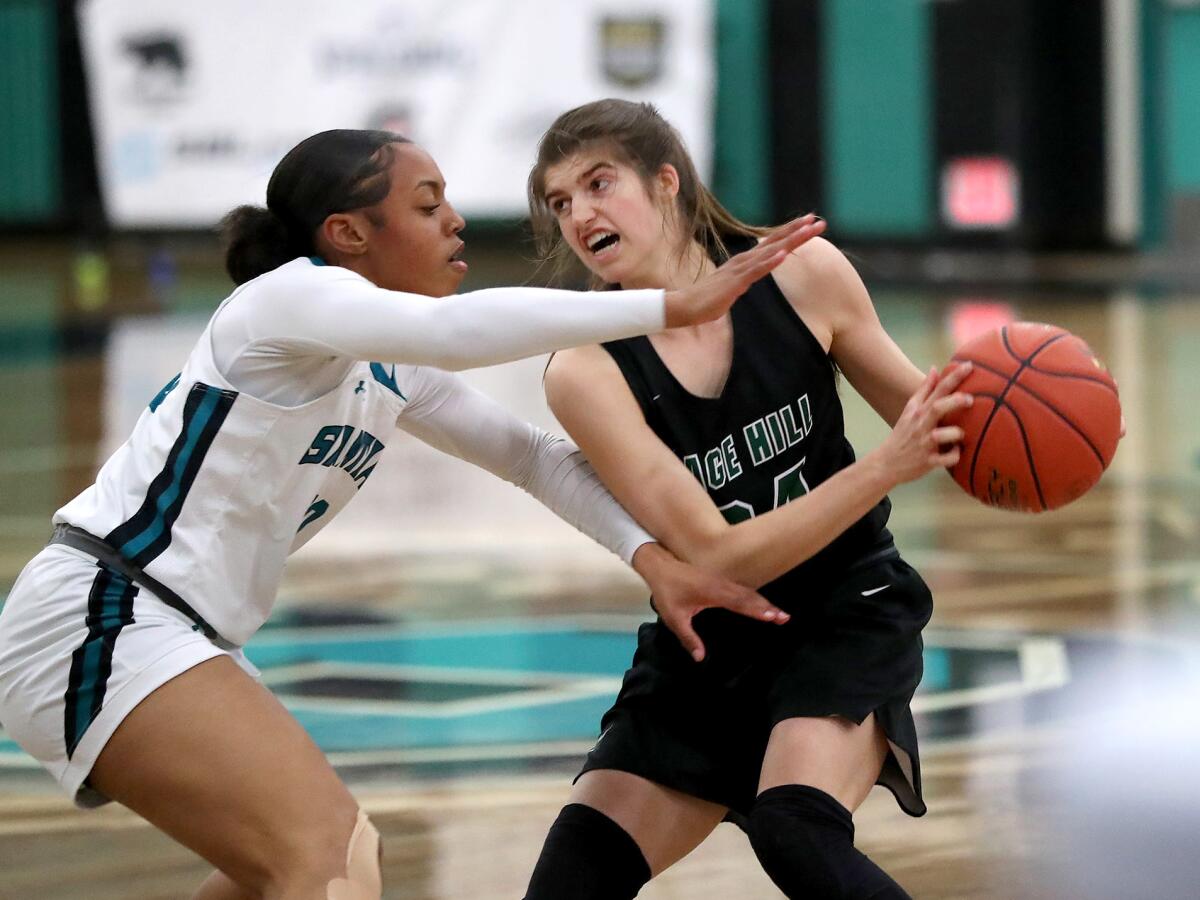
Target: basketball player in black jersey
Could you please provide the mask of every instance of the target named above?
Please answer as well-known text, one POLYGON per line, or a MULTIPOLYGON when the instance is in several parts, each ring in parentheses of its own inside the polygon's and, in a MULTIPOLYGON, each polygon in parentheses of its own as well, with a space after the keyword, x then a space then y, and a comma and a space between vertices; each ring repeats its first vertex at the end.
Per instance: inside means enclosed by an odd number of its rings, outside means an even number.
MULTIPOLYGON (((877 782, 889 787, 906 814, 923 815, 917 740, 909 703, 922 675, 922 629, 931 614, 931 595, 921 578, 901 559, 886 528, 891 487, 957 461, 960 429, 937 424, 947 413, 971 404, 971 397, 955 391, 968 369, 922 375, 883 330, 861 280, 838 250, 817 238, 748 290, 729 315, 714 323, 558 353, 546 372, 549 404, 617 498, 673 552, 753 586, 793 616, 788 625, 774 629, 716 610, 702 612, 682 643, 658 622, 641 626, 635 658, 567 805, 551 829, 529 886, 527 900, 612 900, 633 897, 648 880, 688 853, 727 815, 743 826, 765 871, 789 897, 903 899, 904 889, 854 847, 852 814, 877 782), (881 446, 858 461, 844 435, 837 369, 894 429, 881 446)), ((768 232, 737 222, 703 186, 677 134, 649 105, 607 99, 564 113, 544 136, 528 186, 532 215, 552 257, 581 259, 599 284, 668 287, 693 281, 768 232)))

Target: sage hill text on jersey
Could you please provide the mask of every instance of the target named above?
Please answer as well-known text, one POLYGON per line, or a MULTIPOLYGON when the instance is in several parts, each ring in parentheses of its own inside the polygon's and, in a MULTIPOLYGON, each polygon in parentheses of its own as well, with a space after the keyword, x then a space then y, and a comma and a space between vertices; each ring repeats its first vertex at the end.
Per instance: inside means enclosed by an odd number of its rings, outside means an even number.
MULTIPOLYGON (((809 400, 807 393, 793 402, 744 426, 739 434, 726 434, 718 445, 700 453, 685 454, 683 462, 710 492, 727 487, 743 473, 743 461, 754 467, 760 466, 801 442, 812 429, 813 422, 809 400)), ((801 458, 797 463, 775 478, 774 507, 778 506, 807 492, 809 488, 801 471, 805 460, 801 458)), ((754 506, 742 500, 737 500, 720 507, 727 520, 735 522, 754 516, 754 506)))

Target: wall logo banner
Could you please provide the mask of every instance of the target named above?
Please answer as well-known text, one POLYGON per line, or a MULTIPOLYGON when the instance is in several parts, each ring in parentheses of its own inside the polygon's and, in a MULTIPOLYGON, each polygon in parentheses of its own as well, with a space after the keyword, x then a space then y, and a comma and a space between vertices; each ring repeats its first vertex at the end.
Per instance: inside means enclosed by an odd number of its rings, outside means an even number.
POLYGON ((680 130, 704 177, 710 170, 714 87, 714 0, 679 0, 647 6, 644 0, 464 0, 448 6, 439 0, 361 0, 353 4, 331 4, 324 0, 207 0, 202 4, 164 4, 157 0, 80 0, 79 15, 103 198, 110 223, 123 228, 210 228, 230 207, 263 201, 269 174, 282 155, 305 136, 330 128, 389 128, 423 145, 438 162, 448 183, 447 196, 466 217, 519 218, 526 214, 524 187, 540 135, 559 113, 583 103, 611 96, 654 103, 680 130))

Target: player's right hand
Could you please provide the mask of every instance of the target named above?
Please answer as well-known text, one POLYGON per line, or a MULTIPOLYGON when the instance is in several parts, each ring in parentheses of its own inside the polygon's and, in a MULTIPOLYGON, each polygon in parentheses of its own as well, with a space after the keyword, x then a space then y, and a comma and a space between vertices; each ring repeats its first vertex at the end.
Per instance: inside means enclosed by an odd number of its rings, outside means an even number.
POLYGON ((939 467, 951 467, 958 462, 964 430, 957 426, 943 426, 939 424, 947 415, 973 405, 973 395, 956 391, 973 368, 969 362, 958 364, 941 374, 933 368, 909 400, 891 433, 878 450, 891 477, 898 484, 914 480, 939 467))
POLYGON ((665 295, 666 327, 671 328, 698 324, 716 319, 725 314, 736 300, 754 283, 781 264, 790 253, 825 230, 825 221, 809 213, 774 230, 751 249, 735 255, 714 271, 685 288, 667 291, 665 295))

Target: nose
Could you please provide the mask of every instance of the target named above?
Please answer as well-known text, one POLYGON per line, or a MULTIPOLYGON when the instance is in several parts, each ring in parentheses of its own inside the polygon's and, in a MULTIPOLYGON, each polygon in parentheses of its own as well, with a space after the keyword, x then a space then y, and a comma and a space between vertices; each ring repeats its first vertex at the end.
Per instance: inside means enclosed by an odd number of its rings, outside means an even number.
POLYGON ((447 203, 449 214, 447 221, 447 228, 450 234, 455 235, 465 229, 466 223, 464 218, 451 206, 447 203))
POLYGON ((577 228, 589 224, 595 217, 595 208, 591 201, 585 197, 577 197, 572 199, 571 204, 571 214, 573 223, 577 228))

